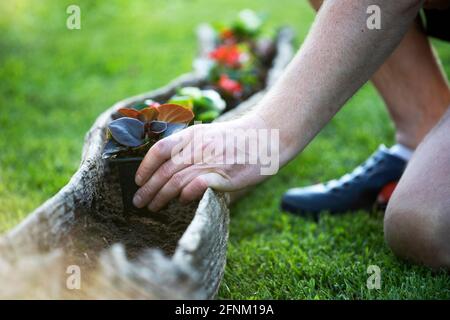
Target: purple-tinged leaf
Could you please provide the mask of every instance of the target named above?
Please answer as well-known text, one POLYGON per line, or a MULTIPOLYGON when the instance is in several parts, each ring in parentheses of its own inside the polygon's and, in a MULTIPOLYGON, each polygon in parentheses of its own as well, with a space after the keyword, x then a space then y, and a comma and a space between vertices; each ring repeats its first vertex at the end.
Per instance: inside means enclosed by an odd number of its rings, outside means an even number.
POLYGON ((163 121, 152 121, 149 126, 149 130, 153 133, 158 134, 165 132, 168 127, 168 123, 163 121))
POLYGON ((108 159, 114 156, 123 151, 127 150, 127 147, 121 145, 114 140, 112 139, 110 139, 106 144, 103 150, 102 157, 104 159, 108 159))
POLYGON ((175 133, 184 129, 188 126, 188 124, 182 123, 169 123, 167 124, 167 128, 164 132, 162 137, 165 138, 175 133))
POLYGON ((111 122, 108 127, 110 131, 113 138, 120 144, 124 146, 131 147, 137 147, 144 143, 144 123, 136 119, 131 118, 127 117, 123 117, 118 119, 111 122))

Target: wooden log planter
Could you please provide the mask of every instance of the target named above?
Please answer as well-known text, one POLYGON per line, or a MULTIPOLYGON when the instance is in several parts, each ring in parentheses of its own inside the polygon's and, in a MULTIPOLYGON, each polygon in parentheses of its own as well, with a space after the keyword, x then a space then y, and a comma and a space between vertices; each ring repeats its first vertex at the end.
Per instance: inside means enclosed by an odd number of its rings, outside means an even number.
MULTIPOLYGON (((107 126, 117 109, 131 106, 146 99, 162 102, 171 97, 179 87, 188 86, 205 87, 205 76, 198 67, 205 56, 214 45, 211 28, 203 25, 199 30, 200 54, 193 72, 181 76, 162 88, 120 101, 99 116, 85 138, 80 167, 65 187, 33 212, 21 223, 0 239, 0 298, 46 298, 55 299, 78 298, 187 299, 210 299, 215 297, 224 272, 228 234, 229 213, 227 196, 208 189, 199 202, 183 207, 175 201, 158 214, 140 215, 124 210, 117 169, 103 160, 101 155, 105 140, 107 126), (79 289, 77 279, 79 274, 81 280, 79 289)), ((279 31, 276 38, 276 48, 266 80, 266 88, 272 84, 293 56, 293 32, 285 28, 279 31)), ((229 119, 253 106, 262 95, 261 91, 256 93, 220 117, 217 121, 229 119)))

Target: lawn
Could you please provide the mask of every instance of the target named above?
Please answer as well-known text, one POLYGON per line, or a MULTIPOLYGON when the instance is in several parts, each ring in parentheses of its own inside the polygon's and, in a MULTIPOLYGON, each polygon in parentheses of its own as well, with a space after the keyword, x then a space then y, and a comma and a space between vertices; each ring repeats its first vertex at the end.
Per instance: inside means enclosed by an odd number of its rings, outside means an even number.
MULTIPOLYGON (((16 224, 35 208, 65 185, 78 167, 84 135, 98 114, 120 99, 164 85, 171 79, 191 69, 191 62, 196 53, 195 26, 204 21, 228 20, 239 10, 247 7, 268 13, 268 26, 290 25, 296 29, 298 44, 304 39, 314 16, 306 1, 271 0, 146 0, 76 1, 82 11, 82 30, 66 29, 66 7, 75 1, 30 0, 0 1, 0 160, 0 232, 4 232, 16 224)), ((392 144, 394 130, 383 105, 372 86, 366 85, 309 147, 277 175, 255 189, 232 208, 230 239, 226 272, 219 294, 219 298, 258 299, 262 298, 279 299, 372 299, 437 298, 450 299, 450 276, 443 272, 436 272, 402 262, 395 258, 384 243, 382 231, 382 215, 364 212, 336 217, 326 215, 318 222, 294 217, 279 211, 279 198, 287 188, 321 181, 340 176, 360 163, 382 143, 392 144), (369 290, 366 286, 368 265, 377 265, 381 268, 382 286, 380 290, 369 290)), ((446 72, 450 74, 450 46, 437 42, 446 72)))

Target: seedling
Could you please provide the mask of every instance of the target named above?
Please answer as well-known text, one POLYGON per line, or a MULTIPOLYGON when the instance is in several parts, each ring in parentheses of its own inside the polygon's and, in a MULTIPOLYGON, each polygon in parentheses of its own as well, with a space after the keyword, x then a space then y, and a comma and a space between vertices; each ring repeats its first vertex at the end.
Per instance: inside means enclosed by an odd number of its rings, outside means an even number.
POLYGON ((103 152, 103 159, 122 157, 131 157, 144 156, 147 151, 155 142, 187 127, 194 117, 192 110, 177 104, 165 104, 159 105, 155 103, 140 110, 133 108, 122 108, 117 111, 122 117, 112 121, 108 126, 108 140, 103 152))

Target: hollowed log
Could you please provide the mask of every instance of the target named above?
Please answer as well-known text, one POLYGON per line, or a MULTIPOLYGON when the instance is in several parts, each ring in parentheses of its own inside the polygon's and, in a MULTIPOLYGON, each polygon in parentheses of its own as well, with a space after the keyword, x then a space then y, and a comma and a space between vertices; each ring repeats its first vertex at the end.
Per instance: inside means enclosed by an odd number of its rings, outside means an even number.
MULTIPOLYGON (((209 299, 214 298, 218 290, 225 266, 229 219, 228 196, 208 189, 200 201, 184 207, 173 201, 161 212, 144 216, 124 211, 117 171, 100 157, 105 143, 107 126, 117 109, 131 106, 146 99, 163 102, 172 96, 180 86, 205 86, 205 75, 197 68, 194 72, 181 76, 163 88, 118 102, 98 117, 93 126, 86 135, 79 169, 64 188, 29 215, 25 220, 0 239, 0 298, 96 298, 209 299), (81 273, 81 289, 73 288, 76 282, 71 282, 77 274, 77 267, 81 273)), ((290 60, 293 54, 292 41, 293 35, 289 29, 281 29, 276 39, 276 54, 267 76, 266 87, 271 84, 290 60)), ((210 28, 203 26, 199 32, 200 56, 195 65, 199 66, 205 55, 214 45, 210 28)), ((251 108, 261 96, 260 92, 251 97, 216 121, 229 119, 251 108)))

